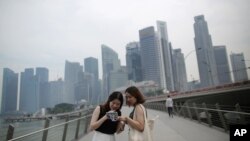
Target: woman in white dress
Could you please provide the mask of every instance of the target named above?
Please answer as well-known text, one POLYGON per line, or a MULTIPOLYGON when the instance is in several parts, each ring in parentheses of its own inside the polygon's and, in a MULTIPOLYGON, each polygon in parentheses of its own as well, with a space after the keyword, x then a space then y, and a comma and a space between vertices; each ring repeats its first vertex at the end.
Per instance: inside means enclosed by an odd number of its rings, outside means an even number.
POLYGON ((128 106, 132 106, 134 107, 132 112, 131 112, 129 116, 123 116, 119 117, 119 120, 124 122, 129 125, 129 141, 152 141, 152 138, 150 134, 149 133, 148 125, 146 121, 146 110, 144 106, 142 105, 145 101, 144 97, 137 87, 133 86, 129 87, 125 90, 126 99, 126 103, 128 106))
POLYGON ((123 131, 124 126, 124 122, 116 120, 119 118, 116 116, 115 115, 115 119, 107 113, 111 113, 110 112, 114 113, 119 116, 121 116, 121 111, 120 111, 123 104, 123 97, 122 93, 116 91, 111 94, 105 104, 97 106, 94 111, 91 119, 90 126, 91 130, 95 130, 95 132, 92 141, 116 141, 115 138, 115 133, 119 133, 122 131, 123 131))

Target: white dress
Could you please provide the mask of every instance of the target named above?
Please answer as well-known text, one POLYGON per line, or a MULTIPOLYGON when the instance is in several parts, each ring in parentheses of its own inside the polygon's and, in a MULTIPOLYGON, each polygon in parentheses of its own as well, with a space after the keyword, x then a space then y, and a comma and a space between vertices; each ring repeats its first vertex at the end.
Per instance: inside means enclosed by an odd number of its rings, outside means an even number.
POLYGON ((115 135, 113 134, 106 134, 96 131, 95 131, 92 141, 117 141, 115 139, 115 135))

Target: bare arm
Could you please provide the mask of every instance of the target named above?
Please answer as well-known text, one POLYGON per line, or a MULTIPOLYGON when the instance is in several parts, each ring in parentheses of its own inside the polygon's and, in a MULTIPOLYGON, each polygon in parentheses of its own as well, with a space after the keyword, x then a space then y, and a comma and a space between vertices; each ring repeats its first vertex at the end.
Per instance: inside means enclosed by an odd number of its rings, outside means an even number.
POLYGON ((144 118, 144 114, 143 110, 141 106, 136 106, 135 113, 134 112, 135 116, 135 119, 131 119, 130 117, 125 117, 127 124, 128 124, 133 128, 141 132, 143 132, 144 128, 144 122, 145 124, 144 118))
POLYGON ((119 121, 118 124, 116 132, 117 133, 119 134, 120 133, 124 130, 125 124, 123 121, 119 121))
POLYGON ((100 106, 97 106, 94 111, 91 119, 90 125, 90 129, 93 130, 94 130, 100 127, 102 123, 108 119, 106 114, 105 116, 104 116, 98 120, 98 119, 100 112, 100 106))

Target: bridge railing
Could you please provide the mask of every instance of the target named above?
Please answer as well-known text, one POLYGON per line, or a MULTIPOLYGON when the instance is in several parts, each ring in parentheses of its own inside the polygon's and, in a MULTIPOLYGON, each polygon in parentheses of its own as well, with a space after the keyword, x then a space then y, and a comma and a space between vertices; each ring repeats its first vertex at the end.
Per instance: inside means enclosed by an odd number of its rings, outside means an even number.
MULTIPOLYGON (((220 130, 224 130, 226 132, 230 131, 229 130, 229 126, 235 124, 241 124, 245 125, 250 123, 250 107, 241 107, 238 103, 234 106, 221 105, 217 104, 213 105, 209 105, 204 103, 200 104, 192 103, 185 102, 184 104, 175 104, 173 108, 174 113, 176 116, 180 116, 191 120, 196 121, 199 123, 207 125, 207 126, 216 128, 220 130)), ((156 102, 154 103, 146 103, 144 104, 146 108, 162 111, 167 113, 167 109, 164 102, 156 102)))
POLYGON ((14 126, 10 124, 7 132, 6 139, 8 141, 34 141, 32 140, 41 141, 51 140, 55 141, 76 140, 80 137, 84 136, 88 132, 88 128, 90 121, 91 116, 94 109, 92 107, 91 109, 80 111, 77 113, 72 113, 74 118, 75 119, 72 119, 71 114, 66 115, 65 117, 65 121, 57 124, 53 125, 50 126, 50 122, 55 120, 52 120, 48 118, 44 121, 44 126, 40 129, 17 137, 13 137, 15 132, 14 133, 15 128, 14 126), (78 114, 78 118, 74 115, 78 114))
POLYGON ((183 98, 183 97, 199 95, 206 93, 221 92, 221 91, 232 90, 238 89, 249 88, 250 86, 250 80, 246 80, 244 81, 237 82, 225 84, 216 86, 203 88, 199 88, 188 91, 178 92, 178 91, 167 93, 162 93, 157 95, 146 97, 147 101, 153 102, 154 101, 158 101, 159 99, 164 100, 166 99, 169 94, 173 99, 183 98))

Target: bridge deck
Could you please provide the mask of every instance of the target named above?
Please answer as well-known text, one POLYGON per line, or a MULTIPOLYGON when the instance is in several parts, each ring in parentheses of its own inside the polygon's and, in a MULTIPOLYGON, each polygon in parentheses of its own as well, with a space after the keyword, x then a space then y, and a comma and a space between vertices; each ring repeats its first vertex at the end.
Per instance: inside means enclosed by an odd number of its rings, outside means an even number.
MULTIPOLYGON (((148 109, 148 113, 149 117, 154 117, 155 115, 159 115, 160 117, 156 120, 154 128, 154 137, 155 141, 164 141, 162 140, 171 141, 228 141, 229 139, 229 134, 226 133, 209 127, 205 125, 199 124, 197 122, 182 118, 183 117, 178 117, 170 118, 166 113, 158 111, 148 109)), ((119 141, 128 141, 128 127, 126 127, 124 131, 120 134, 116 134, 116 139, 120 138, 119 139, 119 141)), ((93 132, 78 140, 81 141, 90 141, 92 140, 93 132)), ((123 115, 129 115, 129 114, 132 109, 132 108, 123 107, 122 111, 123 115)))

